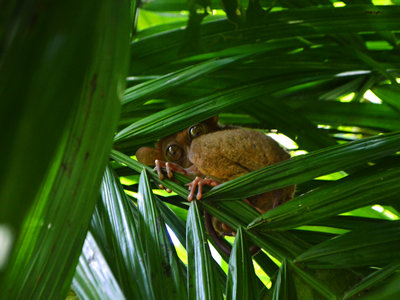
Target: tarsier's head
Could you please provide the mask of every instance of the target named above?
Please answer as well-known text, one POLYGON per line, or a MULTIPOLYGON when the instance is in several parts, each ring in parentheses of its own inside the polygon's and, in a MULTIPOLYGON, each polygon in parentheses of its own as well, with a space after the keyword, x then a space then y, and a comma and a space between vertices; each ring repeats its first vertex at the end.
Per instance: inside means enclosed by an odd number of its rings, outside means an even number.
POLYGON ((219 129, 218 121, 218 117, 216 116, 200 123, 192 126, 182 131, 160 139, 154 148, 146 147, 142 147, 137 150, 136 155, 139 162, 148 165, 153 165, 156 159, 175 163, 185 168, 186 168, 192 165, 188 158, 188 153, 192 140, 202 135, 216 131, 219 129))

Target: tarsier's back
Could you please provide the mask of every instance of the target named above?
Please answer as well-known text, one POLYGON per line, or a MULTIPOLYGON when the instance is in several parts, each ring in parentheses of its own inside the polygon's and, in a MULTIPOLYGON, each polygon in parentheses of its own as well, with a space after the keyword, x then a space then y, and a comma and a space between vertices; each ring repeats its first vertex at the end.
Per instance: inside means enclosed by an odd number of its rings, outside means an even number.
MULTIPOLYGON (((189 153, 189 160, 199 169, 201 173, 213 178, 221 182, 228 181, 255 170, 289 159, 290 155, 274 140, 270 137, 261 132, 247 129, 238 128, 214 132, 198 137, 192 141, 189 153)), ((248 198, 245 201, 256 209, 258 212, 263 213, 279 205, 292 199, 295 190, 295 186, 290 186, 285 188, 268 192, 248 198)), ((214 220, 214 226, 220 234, 232 234, 221 228, 219 223, 214 220)))
POLYGON ((214 177, 223 181, 228 181, 247 173, 290 158, 290 156, 276 141, 262 133, 257 131, 238 128, 238 129, 223 130, 200 136, 192 141, 189 153, 189 160, 199 168, 202 173, 214 177))

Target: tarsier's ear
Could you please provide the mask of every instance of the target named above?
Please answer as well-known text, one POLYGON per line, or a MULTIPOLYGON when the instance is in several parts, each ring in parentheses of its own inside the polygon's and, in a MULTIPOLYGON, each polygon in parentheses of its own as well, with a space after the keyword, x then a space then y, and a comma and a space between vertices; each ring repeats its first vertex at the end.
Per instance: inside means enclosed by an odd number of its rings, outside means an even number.
POLYGON ((157 159, 161 160, 162 159, 161 154, 159 150, 155 148, 145 147, 140 147, 136 152, 136 156, 138 161, 143 164, 148 165, 153 165, 155 164, 155 160, 157 159))
POLYGON ((202 122, 202 123, 206 124, 209 128, 213 128, 219 126, 217 125, 218 123, 218 116, 213 116, 215 117, 212 117, 202 122))

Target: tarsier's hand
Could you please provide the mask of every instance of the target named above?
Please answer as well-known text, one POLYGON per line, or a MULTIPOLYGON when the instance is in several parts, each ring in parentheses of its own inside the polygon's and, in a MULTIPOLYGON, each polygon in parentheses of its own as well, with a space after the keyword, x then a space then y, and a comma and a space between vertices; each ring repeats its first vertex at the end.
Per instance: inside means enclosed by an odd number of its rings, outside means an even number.
MULTIPOLYGON (((193 168, 184 168, 179 165, 175 163, 162 161, 160 160, 155 160, 155 169, 157 172, 159 179, 162 180, 164 179, 164 176, 162 168, 165 168, 168 178, 171 179, 173 178, 173 172, 178 173, 185 175, 193 175, 194 173, 193 168)), ((202 189, 204 185, 208 185, 214 187, 220 183, 215 180, 208 178, 203 178, 196 176, 196 178, 191 182, 187 184, 188 188, 190 192, 188 196, 187 200, 192 202, 196 188, 198 189, 197 196, 196 194, 196 199, 199 200, 202 198, 202 189)), ((165 186, 159 185, 160 188, 165 190, 170 193, 172 191, 163 187, 165 186)))
POLYGON ((198 189, 196 197, 197 200, 200 200, 202 197, 202 189, 204 185, 207 185, 213 187, 219 185, 219 182, 213 179, 209 178, 202 178, 197 176, 192 182, 187 184, 190 192, 187 199, 192 202, 196 188, 197 187, 198 189))
POLYGON ((165 168, 167 173, 167 177, 170 179, 172 179, 173 175, 173 171, 174 172, 186 175, 188 174, 188 171, 186 169, 175 163, 162 161, 157 159, 156 161, 155 159, 155 168, 154 168, 157 172, 159 179, 162 180, 164 179, 164 175, 162 171, 162 168, 165 168))
MULTIPOLYGON (((186 175, 189 173, 186 169, 175 163, 162 161, 157 159, 155 161, 155 169, 157 173, 160 180, 164 180, 164 175, 162 169, 163 168, 165 168, 167 175, 168 178, 171 179, 173 178, 173 172, 180 173, 186 175)), ((160 189, 164 189, 169 193, 171 193, 171 189, 166 188, 161 184, 159 185, 160 189)))

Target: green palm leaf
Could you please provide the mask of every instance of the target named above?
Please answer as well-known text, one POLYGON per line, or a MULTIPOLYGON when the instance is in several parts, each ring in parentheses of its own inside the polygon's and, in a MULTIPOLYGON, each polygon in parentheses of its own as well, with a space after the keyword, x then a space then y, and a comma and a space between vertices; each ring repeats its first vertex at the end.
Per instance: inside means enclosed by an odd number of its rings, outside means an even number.
MULTIPOLYGON (((6 180, 1 180, 1 211, 0 226, 9 228, 15 241, 14 248, 1 250, 10 252, 7 269, 3 260, 1 268, 2 274, 0 285, 2 297, 18 299, 64 298, 70 285, 87 231, 91 215, 97 198, 99 186, 110 148, 120 109, 118 89, 122 86, 126 68, 128 47, 129 3, 125 1, 117 4, 107 1, 100 4, 74 2, 58 6, 48 1, 35 2, 25 1, 23 7, 15 7, 14 14, 22 22, 19 27, 11 21, 8 36, 11 40, 3 41, 7 55, 1 67, 15 73, 2 88, 2 99, 6 99, 7 109, 1 111, 5 121, 12 120, 14 133, 6 136, 6 143, 11 146, 2 149, 10 152, 4 155, 7 165, 4 172, 6 180), (18 104, 24 109, 20 110, 14 107, 20 98, 24 100, 18 104), (26 81, 26 88, 16 88, 22 81, 26 81), (18 97, 12 96, 19 91, 23 91, 18 97), (27 76, 26 80, 19 77, 23 74, 27 76)), ((0 76, 7 76, 3 68, 0 76)))
POLYGON ((26 0, 6 5, 0 17, 1 60, 0 64, 1 126, 4 130, 0 184, 0 299, 64 298, 71 284, 77 296, 83 299, 221 299, 317 299, 399 298, 398 231, 400 208, 397 200, 400 141, 399 94, 400 61, 398 57, 400 24, 398 1, 333 1, 323 0, 243 1, 177 1, 70 3, 57 6, 45 0, 35 1, 26 0), (173 180, 160 180, 151 167, 144 166, 131 157, 139 147, 153 145, 161 138, 216 115, 222 124, 249 127, 267 133, 288 144, 292 159, 247 174, 205 191, 202 201, 187 204, 189 178, 176 173, 173 180), (230 256, 215 253, 204 231, 203 209, 237 231, 230 256), (297 184, 295 199, 261 215, 241 200, 247 197, 289 186, 297 184), (253 257, 248 254, 249 243, 263 249, 253 257), (175 192, 171 194, 158 190, 159 183, 175 192), (113 136, 114 148, 109 156, 113 136), (128 40, 132 41, 128 55, 128 40))
POLYGON ((145 252, 146 246, 138 227, 139 221, 139 214, 136 207, 131 206, 127 197, 112 170, 107 168, 103 179, 101 193, 101 200, 97 204, 95 212, 92 218, 92 231, 97 240, 101 242, 103 254, 106 258, 126 296, 134 298, 154 298, 154 290, 150 278, 145 274, 150 273, 150 269, 148 265, 145 261, 145 252), (134 275, 135 281, 130 280, 134 275), (125 233, 122 236, 121 232, 125 233))
POLYGON ((82 253, 77 267, 75 276, 72 285, 74 290, 79 297, 83 299, 126 299, 119 286, 119 285, 108 266, 96 242, 90 232, 89 232, 82 250, 82 253), (97 268, 93 266, 97 264, 97 268))
POLYGON ((257 285, 257 279, 254 270, 249 249, 248 243, 247 243, 241 228, 239 228, 232 250, 232 252, 229 263, 229 269, 227 277, 226 294, 227 299, 258 299, 260 295, 260 291, 257 285))
POLYGON ((201 220, 199 210, 196 203, 192 203, 188 212, 187 235, 187 243, 186 248, 188 252, 188 299, 222 299, 222 292, 218 283, 216 270, 211 260, 211 255, 206 238, 204 225, 199 221, 201 220))
POLYGON ((180 266, 180 262, 177 257, 173 245, 170 240, 164 223, 152 194, 145 169, 141 175, 139 186, 139 190, 138 205, 140 216, 139 228, 142 240, 145 246, 145 254, 143 258, 146 260, 148 266, 147 275, 151 277, 154 286, 157 287, 164 285, 164 289, 154 289, 155 295, 155 299, 186 299, 186 287, 184 278, 180 266))
POLYGON ((338 237, 319 244, 311 248, 302 254, 295 260, 300 261, 307 261, 309 266, 328 267, 349 267, 362 266, 372 264, 379 265, 388 263, 394 261, 398 261, 400 258, 399 252, 400 244, 398 241, 399 221, 396 221, 385 224, 376 225, 371 228, 364 228, 350 232, 338 237))
POLYGON ((297 299, 297 296, 293 279, 288 268, 286 260, 284 259, 278 273, 276 282, 273 293, 273 299, 297 299))

